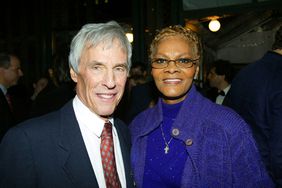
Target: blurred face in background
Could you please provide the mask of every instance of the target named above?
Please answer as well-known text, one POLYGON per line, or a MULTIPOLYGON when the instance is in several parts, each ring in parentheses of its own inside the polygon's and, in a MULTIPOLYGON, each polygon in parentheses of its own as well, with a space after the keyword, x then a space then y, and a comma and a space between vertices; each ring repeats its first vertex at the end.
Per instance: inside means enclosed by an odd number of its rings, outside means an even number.
POLYGON ((101 43, 94 47, 92 46, 86 47, 82 53, 78 69, 78 74, 71 68, 71 76, 73 80, 77 83, 76 87, 76 91, 78 96, 83 103, 93 112, 105 119, 109 116, 112 115, 116 107, 120 101, 122 97, 124 90, 127 78, 128 72, 127 59, 127 55, 126 51, 122 48, 118 40, 115 40, 111 43, 101 43))
POLYGON ((207 77, 210 87, 216 87, 218 84, 218 80, 219 82, 217 75, 215 71, 215 67, 213 67, 209 72, 207 77))
POLYGON ((1 81, 3 85, 7 88, 8 88, 17 84, 20 77, 23 76, 23 73, 21 69, 20 61, 17 57, 13 56, 10 56, 11 60, 9 68, 0 68, 1 76, 1 81))
MULTIPOLYGON (((191 87, 194 77, 198 73, 199 69, 197 63, 189 68, 178 67, 174 61, 169 61, 167 68, 152 68, 151 73, 158 89, 163 95, 163 99, 165 103, 172 104, 178 103, 184 100, 188 91, 191 87)), ((199 58, 195 52, 195 44, 189 41, 178 35, 175 35, 164 38, 156 45, 155 52, 153 55, 152 60, 157 59, 175 60, 180 59, 189 59, 194 60, 199 58)))

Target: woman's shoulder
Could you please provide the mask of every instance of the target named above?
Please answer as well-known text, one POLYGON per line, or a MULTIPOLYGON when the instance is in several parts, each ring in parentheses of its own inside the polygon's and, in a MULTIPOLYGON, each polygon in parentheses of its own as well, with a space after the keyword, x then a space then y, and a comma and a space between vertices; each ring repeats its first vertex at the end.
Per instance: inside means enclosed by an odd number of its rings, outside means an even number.
POLYGON ((158 110, 156 106, 149 108, 138 114, 131 122, 129 126, 131 132, 138 132, 142 129, 146 129, 146 125, 149 123, 150 123, 154 122, 153 118, 158 118, 157 112, 158 110), (142 124, 142 126, 139 125, 142 124))
POLYGON ((206 116, 205 117, 205 121, 208 122, 214 126, 216 126, 221 129, 225 132, 231 132, 229 133, 244 131, 242 132, 248 131, 249 133, 249 126, 241 116, 231 108, 221 105, 215 104, 210 105, 209 108, 205 108, 205 112, 206 116))

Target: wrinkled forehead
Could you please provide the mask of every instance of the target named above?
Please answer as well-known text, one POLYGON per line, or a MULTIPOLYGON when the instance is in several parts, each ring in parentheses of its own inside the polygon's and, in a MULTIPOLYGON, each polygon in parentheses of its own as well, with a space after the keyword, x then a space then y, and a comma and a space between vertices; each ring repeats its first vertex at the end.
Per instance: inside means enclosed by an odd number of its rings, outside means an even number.
POLYGON ((16 57, 15 56, 11 56, 11 66, 15 66, 16 67, 20 66, 20 60, 16 57))
POLYGON ((127 50, 125 46, 123 45, 122 45, 121 41, 117 38, 112 38, 114 39, 109 39, 101 41, 97 43, 95 43, 91 41, 87 41, 85 47, 85 49, 96 48, 98 47, 103 49, 120 48, 126 53, 127 53, 127 50))
POLYGON ((89 60, 93 58, 98 61, 98 60, 102 62, 109 60, 111 57, 115 57, 115 61, 118 62, 128 63, 127 57, 127 53, 126 49, 122 48, 122 46, 118 40, 113 40, 115 41, 103 42, 98 43, 95 45, 90 42, 86 43, 85 47, 84 47, 80 57, 80 63, 85 63, 89 60))

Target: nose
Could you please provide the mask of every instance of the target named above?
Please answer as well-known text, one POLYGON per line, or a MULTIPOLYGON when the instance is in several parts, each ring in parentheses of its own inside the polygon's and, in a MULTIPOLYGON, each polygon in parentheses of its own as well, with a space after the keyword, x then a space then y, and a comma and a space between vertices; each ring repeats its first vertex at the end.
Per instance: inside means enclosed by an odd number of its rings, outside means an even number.
POLYGON ((19 68, 18 73, 19 77, 23 76, 24 75, 22 70, 20 69, 19 68))
POLYGON ((108 89, 112 89, 115 88, 116 84, 115 78, 116 80, 113 70, 108 70, 105 75, 104 78, 104 84, 108 89))
POLYGON ((179 68, 177 66, 175 61, 170 61, 169 60, 168 65, 165 69, 165 71, 172 73, 180 71, 179 70, 179 68))

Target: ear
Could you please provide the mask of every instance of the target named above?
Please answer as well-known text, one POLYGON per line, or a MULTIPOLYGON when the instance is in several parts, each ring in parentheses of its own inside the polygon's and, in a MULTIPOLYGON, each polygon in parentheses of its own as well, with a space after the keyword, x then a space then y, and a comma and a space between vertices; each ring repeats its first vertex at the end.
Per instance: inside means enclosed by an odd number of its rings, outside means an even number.
POLYGON ((77 83, 77 73, 72 69, 74 68, 70 68, 70 75, 73 81, 77 83))
POLYGON ((147 71, 144 71, 143 74, 144 77, 146 77, 147 73, 147 71))
POLYGON ((199 71, 199 66, 197 66, 195 72, 194 76, 194 80, 197 79, 199 71))

